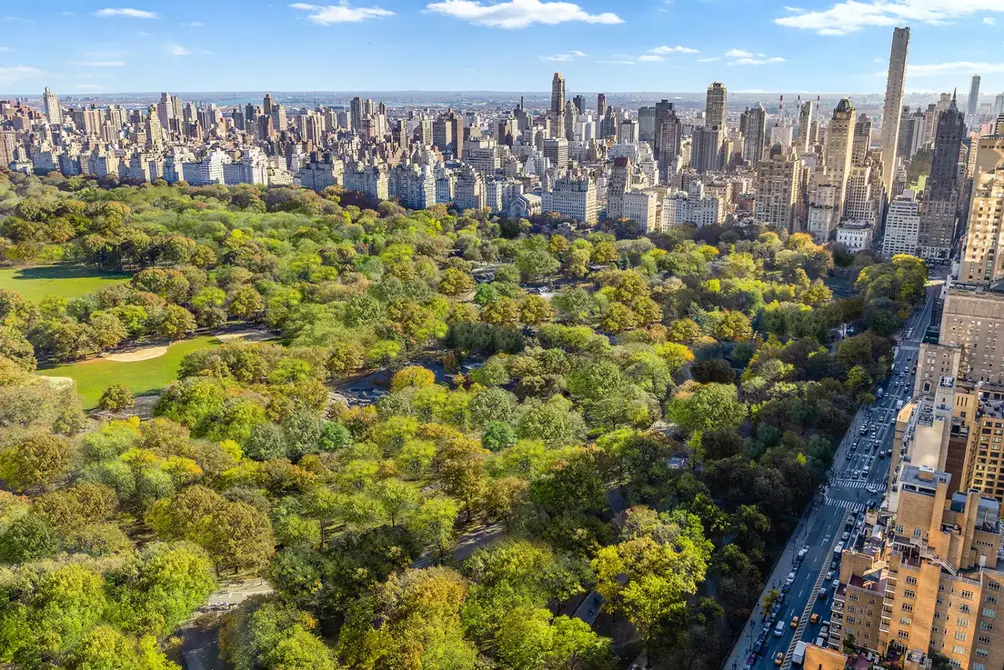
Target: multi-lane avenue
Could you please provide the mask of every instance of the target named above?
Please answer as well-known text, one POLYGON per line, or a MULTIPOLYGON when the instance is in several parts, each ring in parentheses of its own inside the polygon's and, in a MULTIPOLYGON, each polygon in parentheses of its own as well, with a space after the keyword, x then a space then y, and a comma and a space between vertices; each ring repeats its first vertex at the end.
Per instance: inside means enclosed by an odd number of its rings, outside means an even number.
POLYGON ((803 516, 770 574, 765 579, 765 586, 741 636, 724 663, 724 670, 780 667, 785 670, 791 666, 793 651, 798 640, 812 643, 825 634, 824 626, 828 625, 833 580, 838 576, 839 549, 851 542, 862 526, 863 509, 880 504, 888 480, 898 401, 907 402, 911 397, 919 346, 930 322, 939 286, 929 286, 925 305, 910 317, 897 337, 899 344, 893 364, 893 373, 882 383, 883 396, 869 406, 861 408, 836 450, 828 478, 803 516), (784 597, 774 614, 763 618, 759 606, 772 588, 777 588, 784 597))

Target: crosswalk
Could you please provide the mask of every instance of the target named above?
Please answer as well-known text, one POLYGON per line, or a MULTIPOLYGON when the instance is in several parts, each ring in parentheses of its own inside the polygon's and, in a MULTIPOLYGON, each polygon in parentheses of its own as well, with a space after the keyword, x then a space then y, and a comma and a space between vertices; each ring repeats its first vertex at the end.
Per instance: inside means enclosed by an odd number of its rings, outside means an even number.
POLYGON ((847 489, 863 489, 868 485, 868 481, 861 480, 843 479, 839 479, 834 482, 835 487, 836 486, 847 489))
POLYGON ((858 512, 864 510, 866 506, 862 503, 844 500, 836 500, 828 498, 828 497, 824 499, 827 506, 835 507, 849 510, 853 512, 858 512))

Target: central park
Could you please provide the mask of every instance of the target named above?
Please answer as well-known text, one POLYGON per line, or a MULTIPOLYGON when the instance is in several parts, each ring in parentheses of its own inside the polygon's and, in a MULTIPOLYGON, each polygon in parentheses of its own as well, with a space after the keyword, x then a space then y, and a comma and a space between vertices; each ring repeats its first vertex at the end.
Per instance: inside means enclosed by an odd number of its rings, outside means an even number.
POLYGON ((51 667, 174 670, 195 645, 212 651, 210 666, 247 670, 372 668, 608 670, 625 667, 643 651, 656 668, 717 668, 757 603, 764 579, 832 461, 834 447, 889 369, 895 332, 924 296, 925 264, 905 254, 889 260, 815 244, 810 236, 752 225, 680 226, 646 232, 627 219, 589 228, 552 217, 526 220, 436 206, 418 212, 328 189, 102 184, 94 179, 0 173, 0 663, 30 670, 51 667), (213 607, 235 582, 260 585, 254 596, 226 610, 213 607))

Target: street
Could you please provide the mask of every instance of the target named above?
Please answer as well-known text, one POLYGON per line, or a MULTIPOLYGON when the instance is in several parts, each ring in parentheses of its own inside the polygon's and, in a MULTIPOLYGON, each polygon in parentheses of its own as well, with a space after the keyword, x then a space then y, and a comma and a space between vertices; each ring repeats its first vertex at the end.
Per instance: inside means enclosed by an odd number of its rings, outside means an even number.
POLYGON ((780 667, 785 670, 791 666, 795 643, 801 639, 814 644, 829 619, 833 580, 839 574, 839 549, 850 544, 861 527, 865 507, 880 505, 888 480, 898 401, 908 402, 912 395, 914 371, 919 348, 931 319, 934 304, 940 286, 928 287, 926 304, 908 319, 897 339, 900 343, 893 363, 894 371, 881 385, 884 395, 869 406, 861 408, 836 450, 827 481, 805 513, 770 574, 765 577, 765 586, 740 638, 735 644, 722 667, 726 670, 780 667), (776 616, 762 617, 760 606, 772 588, 785 593, 776 616), (763 640, 758 654, 753 651, 759 638, 763 640), (809 623, 813 614, 819 614, 817 623, 809 623), (804 547, 807 551, 801 560, 796 557, 804 547), (781 635, 776 635, 778 622, 782 622, 781 635), (825 589, 825 599, 818 596, 820 589, 825 589), (786 587, 786 582, 793 571, 793 580, 786 587), (799 619, 795 627, 791 625, 796 615, 799 619))

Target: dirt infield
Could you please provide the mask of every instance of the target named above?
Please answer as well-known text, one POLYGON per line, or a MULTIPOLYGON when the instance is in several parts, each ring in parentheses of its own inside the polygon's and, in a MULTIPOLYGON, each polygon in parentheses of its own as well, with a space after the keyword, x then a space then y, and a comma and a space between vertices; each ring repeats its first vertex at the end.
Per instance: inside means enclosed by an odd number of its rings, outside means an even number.
POLYGON ((249 329, 247 330, 224 333, 216 335, 216 339, 222 343, 237 340, 241 340, 249 342, 256 342, 269 340, 276 338, 275 334, 263 329, 249 329))
POLYGON ((121 352, 106 354, 100 357, 101 360, 106 360, 114 362, 138 362, 158 358, 165 355, 168 350, 168 346, 151 346, 149 347, 143 347, 121 352))

